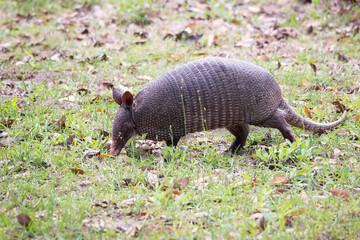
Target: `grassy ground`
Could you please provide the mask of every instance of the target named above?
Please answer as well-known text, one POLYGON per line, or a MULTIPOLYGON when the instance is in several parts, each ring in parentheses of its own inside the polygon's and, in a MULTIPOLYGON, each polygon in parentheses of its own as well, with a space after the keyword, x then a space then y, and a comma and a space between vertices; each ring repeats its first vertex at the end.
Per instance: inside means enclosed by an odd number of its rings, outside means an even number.
POLYGON ((360 9, 358 3, 347 1, 236 1, 188 1, 182 0, 160 1, 143 0, 73 1, 24 0, 20 1, 2 1, 0 7, 0 190, 0 238, 10 239, 17 238, 87 238, 214 239, 248 238, 293 239, 360 239, 360 140, 360 60, 360 9), (107 144, 117 106, 112 100, 109 85, 136 93, 140 88, 163 72, 185 63, 209 55, 231 57, 256 63, 271 72, 281 85, 284 97, 300 114, 321 122, 330 122, 340 117, 344 107, 349 110, 346 121, 338 129, 319 135, 293 128, 298 138, 298 145, 283 145, 284 140, 277 130, 253 128, 241 156, 231 156, 223 152, 234 138, 223 130, 194 134, 183 139, 178 148, 166 148, 163 143, 143 142, 140 138, 129 143, 127 149, 118 157, 110 157, 107 144))

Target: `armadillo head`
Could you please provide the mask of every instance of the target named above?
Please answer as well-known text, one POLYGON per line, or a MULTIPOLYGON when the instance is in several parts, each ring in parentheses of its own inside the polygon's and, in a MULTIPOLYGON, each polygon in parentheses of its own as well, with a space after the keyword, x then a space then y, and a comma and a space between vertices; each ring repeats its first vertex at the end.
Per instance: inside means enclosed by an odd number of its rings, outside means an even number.
POLYGON ((115 156, 119 154, 126 143, 131 137, 135 135, 135 124, 133 118, 133 110, 132 106, 133 102, 133 97, 131 93, 127 91, 123 95, 117 90, 113 87, 113 97, 116 103, 120 104, 120 107, 115 117, 114 121, 112 135, 113 133, 112 139, 113 137, 111 148, 111 154, 115 156))

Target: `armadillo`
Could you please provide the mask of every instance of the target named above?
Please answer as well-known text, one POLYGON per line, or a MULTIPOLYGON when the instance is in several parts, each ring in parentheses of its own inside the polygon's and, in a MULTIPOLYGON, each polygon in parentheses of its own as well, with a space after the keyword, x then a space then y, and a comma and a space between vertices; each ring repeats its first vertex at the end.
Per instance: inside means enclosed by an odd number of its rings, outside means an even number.
POLYGON ((337 127, 345 119, 346 111, 338 121, 325 124, 312 121, 297 114, 286 102, 282 96, 280 86, 272 75, 263 68, 247 62, 229 58, 209 57, 188 63, 162 74, 139 91, 135 98, 128 90, 123 94, 113 87, 113 98, 120 106, 113 123, 111 154, 118 155, 128 140, 135 135, 145 135, 146 139, 164 141, 169 146, 176 146, 180 138, 190 133, 211 130, 219 128, 225 128, 236 137, 228 150, 233 153, 237 153, 244 147, 249 131, 249 125, 279 129, 284 138, 293 142, 297 140, 289 125, 315 132, 322 132, 337 127))

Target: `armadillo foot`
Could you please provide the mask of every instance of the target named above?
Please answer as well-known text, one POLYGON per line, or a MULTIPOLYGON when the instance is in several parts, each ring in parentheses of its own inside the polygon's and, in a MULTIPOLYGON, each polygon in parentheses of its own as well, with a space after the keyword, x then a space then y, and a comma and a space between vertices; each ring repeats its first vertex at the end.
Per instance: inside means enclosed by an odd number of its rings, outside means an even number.
POLYGON ((256 126, 265 127, 269 127, 278 129, 282 134, 284 138, 290 140, 291 142, 295 142, 296 140, 295 134, 294 134, 292 130, 287 123, 281 110, 278 109, 273 115, 264 122, 263 122, 260 124, 256 124, 256 126))
POLYGON ((227 152, 232 152, 230 153, 236 154, 240 153, 241 150, 245 144, 249 131, 249 125, 247 124, 240 124, 235 126, 227 127, 227 128, 230 132, 232 134, 236 137, 232 144, 230 146, 227 152))
POLYGON ((166 143, 167 146, 171 146, 176 147, 180 139, 181 138, 172 138, 174 139, 167 140, 166 143))

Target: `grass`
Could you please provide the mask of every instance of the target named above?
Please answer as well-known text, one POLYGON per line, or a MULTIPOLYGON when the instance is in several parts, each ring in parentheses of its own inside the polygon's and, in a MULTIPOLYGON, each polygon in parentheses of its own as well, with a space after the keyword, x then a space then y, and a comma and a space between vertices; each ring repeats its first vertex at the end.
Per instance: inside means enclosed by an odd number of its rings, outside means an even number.
POLYGON ((169 3, 164 5, 157 1, 137 0, 135 4, 130 1, 37 1, 2 1, 0 7, 0 95, 0 239, 41 238, 72 239, 76 238, 221 239, 267 238, 280 239, 358 239, 360 235, 359 167, 360 149, 359 47, 360 35, 356 33, 356 25, 360 20, 360 8, 355 4, 345 12, 335 7, 331 11, 332 1, 314 1, 308 5, 297 1, 278 5, 273 1, 254 1, 236 6, 233 1, 205 1, 205 5, 197 5, 169 3), (110 83, 123 90, 127 89, 136 94, 148 81, 175 67, 208 55, 231 57, 256 63, 271 72, 281 85, 284 97, 301 115, 306 116, 303 108, 308 107, 315 122, 330 122, 340 117, 333 102, 338 100, 350 110, 344 123, 339 128, 324 134, 316 134, 293 128, 297 137, 297 144, 285 144, 278 130, 253 127, 241 156, 232 156, 223 152, 234 138, 224 130, 192 134, 181 140, 180 147, 170 148, 161 143, 141 142, 141 136, 129 142, 127 147, 128 157, 124 152, 118 157, 111 157, 105 144, 110 140, 113 121, 117 108, 111 97, 111 92, 106 86, 110 83), (203 37, 198 42, 165 38, 167 32, 177 34, 190 25, 194 34, 202 33, 203 37), (21 212, 31 218, 30 224, 20 224, 17 218, 21 212), (90 158, 83 156, 89 149, 101 152, 90 158), (312 34, 305 33, 310 25, 314 25, 312 34), (147 32, 147 38, 141 42, 141 32, 147 32), (310 63, 316 65, 316 72, 311 68, 310 63), (65 115, 65 121, 58 121, 65 115))

